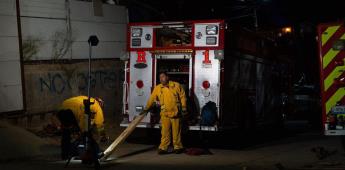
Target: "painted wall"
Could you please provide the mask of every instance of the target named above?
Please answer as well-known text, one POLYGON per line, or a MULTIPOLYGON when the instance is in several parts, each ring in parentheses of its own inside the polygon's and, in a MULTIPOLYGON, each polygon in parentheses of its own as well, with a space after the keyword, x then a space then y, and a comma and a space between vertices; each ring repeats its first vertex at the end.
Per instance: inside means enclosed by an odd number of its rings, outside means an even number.
MULTIPOLYGON (((23 42, 22 41, 24 63, 32 63, 43 60, 58 62, 62 59, 85 59, 89 56, 88 45, 87 41, 90 35, 97 35, 100 41, 97 47, 93 47, 93 58, 102 59, 112 59, 119 58, 125 50, 126 46, 126 35, 127 11, 125 7, 113 5, 103 4, 102 8, 103 16, 94 16, 94 11, 92 2, 72 0, 19 0, 20 7, 22 32, 23 42)), ((18 35, 15 0, 0 0, 0 60, 0 97, 2 100, 0 103, 0 112, 14 111, 23 109, 23 100, 18 35)), ((25 76, 34 76, 24 78, 29 83, 25 88, 28 93, 27 99, 28 113, 38 112, 51 110, 56 106, 54 101, 62 99, 76 93, 74 88, 70 87, 70 82, 63 86, 66 81, 62 75, 63 72, 73 67, 70 63, 58 66, 46 65, 36 62, 36 64, 31 64, 24 67, 25 76), (37 89, 33 89, 31 82, 37 75, 42 75, 42 93, 35 93, 37 89), (31 74, 34 68, 41 71, 37 74, 31 74), (32 104, 40 98, 46 99, 37 104, 32 104), (54 85, 54 83, 60 83, 60 85, 54 85), (52 68, 53 72, 48 71, 52 68), (32 96, 34 101, 31 101, 32 96), (47 90, 50 94, 46 93, 47 90)), ((113 73, 100 69, 98 74, 101 76, 110 77, 103 85, 107 88, 113 73)), ((83 71, 80 71, 79 79, 83 79, 83 71)), ((101 91, 106 89, 95 88, 101 91)), ((78 86, 82 89, 82 84, 78 86)))
MULTIPOLYGON (((87 95, 87 86, 88 62, 81 62, 68 64, 64 63, 65 64, 27 64, 24 66, 25 72, 25 79, 27 95, 27 111, 33 113, 47 112, 57 110, 63 100, 69 97, 80 95, 87 95)), ((122 97, 120 93, 122 88, 121 80, 123 76, 122 72, 123 70, 123 65, 121 61, 105 60, 101 61, 92 61, 91 82, 91 96, 99 96, 112 101, 119 101, 122 97)))
MULTIPOLYGON (((24 68, 25 70, 25 75, 27 110, 28 113, 49 113, 57 111, 64 100, 72 96, 87 95, 87 86, 88 64, 87 60, 82 62, 57 64, 25 64, 24 68)), ((119 60, 101 60, 92 62, 91 85, 90 96, 99 97, 105 101, 104 111, 107 129, 115 129, 119 126, 121 118, 122 102, 122 88, 124 64, 119 60)))
POLYGON ((23 109, 23 99, 22 88, 21 75, 20 58, 18 36, 17 22, 16 11, 16 7, 15 0, 1 0, 0 5, 0 62, 0 112, 7 112, 21 110, 23 109))
POLYGON ((22 29, 25 60, 45 60, 68 59, 84 59, 88 57, 88 45, 87 41, 90 35, 97 35, 100 41, 99 45, 94 48, 94 58, 118 58, 120 54, 124 52, 126 47, 126 35, 127 11, 125 7, 105 4, 102 6, 103 16, 94 16, 94 11, 92 2, 70 0, 66 2, 63 0, 58 1, 56 0, 20 0, 21 6, 22 29))

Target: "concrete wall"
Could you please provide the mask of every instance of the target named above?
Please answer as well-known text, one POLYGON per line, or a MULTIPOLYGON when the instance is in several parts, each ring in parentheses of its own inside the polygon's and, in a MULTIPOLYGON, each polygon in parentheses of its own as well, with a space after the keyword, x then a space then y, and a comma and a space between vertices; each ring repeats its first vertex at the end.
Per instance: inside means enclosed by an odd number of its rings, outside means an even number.
MULTIPOLYGON (((93 48, 93 58, 97 58, 110 59, 119 58, 124 51, 126 46, 126 35, 127 11, 125 7, 121 6, 102 4, 103 16, 94 16, 94 11, 92 2, 72 0, 19 0, 21 17, 23 55, 24 61, 50 60, 57 61, 61 59, 84 59, 88 58, 88 45, 87 41, 90 35, 97 35, 100 41, 97 47, 93 48)), ((19 47, 17 23, 16 12, 16 0, 0 0, 0 20, 1 24, 0 29, 0 98, 3 99, 0 103, 0 112, 14 111, 23 109, 23 101, 19 47)), ((42 107, 28 108, 28 112, 45 111, 53 107, 49 105, 42 105, 42 107)), ((24 72, 31 71, 31 67, 25 67, 24 72)), ((59 97, 62 98, 69 95, 63 93, 59 97)), ((38 63, 36 67, 47 67, 38 63)), ((28 106, 33 101, 28 100, 28 106)), ((26 87, 27 91, 30 92, 30 88, 26 87)), ((67 65, 60 68, 69 67, 68 63, 67 65)), ((60 69, 56 67, 56 72, 60 69)), ((50 102, 49 100, 44 102, 50 102)))
POLYGON ((97 35, 100 41, 99 45, 93 49, 95 53, 94 58, 118 58, 121 52, 125 51, 126 45, 126 35, 127 11, 125 7, 120 6, 103 4, 102 8, 103 16, 94 16, 92 2, 70 0, 66 3, 65 0, 20 0, 22 26, 23 42, 26 48, 24 56, 26 60, 40 60, 73 59, 83 59, 88 57, 88 45, 87 41, 90 35, 97 35))
POLYGON ((1 98, 0 107, 0 113, 5 112, 21 110, 23 109, 23 100, 21 76, 20 57, 19 49, 18 32, 17 26, 16 7, 15 0, 1 0, 0 3, 0 60, 0 100, 1 98))
MULTIPOLYGON (((24 67, 25 71, 25 75, 27 110, 28 113, 36 113, 57 111, 64 99, 74 96, 81 95, 87 95, 87 86, 88 62, 84 61, 85 62, 57 64, 26 64, 24 67)), ((97 96, 102 98, 105 102, 105 106, 104 111, 107 124, 105 126, 114 128, 118 127, 121 119, 122 97, 122 93, 123 71, 124 65, 122 61, 114 60, 101 60, 92 62, 91 96, 97 96)))

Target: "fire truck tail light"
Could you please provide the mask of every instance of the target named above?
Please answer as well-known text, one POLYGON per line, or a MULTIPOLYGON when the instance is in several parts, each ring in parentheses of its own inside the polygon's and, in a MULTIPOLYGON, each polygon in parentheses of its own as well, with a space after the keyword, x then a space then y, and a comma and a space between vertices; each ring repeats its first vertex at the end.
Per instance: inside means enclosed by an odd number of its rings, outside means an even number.
POLYGON ((204 89, 208 89, 210 86, 210 85, 209 81, 203 81, 202 86, 204 89))
POLYGON ((141 46, 141 39, 139 38, 133 38, 132 41, 132 46, 141 46))
POLYGON ((138 80, 136 83, 136 85, 139 89, 143 88, 144 84, 142 80, 138 80))
POLYGON ((217 43, 217 37, 213 36, 210 36, 206 37, 206 44, 209 45, 216 45, 217 43))
POLYGON ((216 25, 210 25, 206 26, 206 34, 209 35, 217 35, 218 33, 218 26, 216 25))
POLYGON ((131 33, 133 38, 134 37, 141 37, 142 35, 142 28, 132 28, 131 33))

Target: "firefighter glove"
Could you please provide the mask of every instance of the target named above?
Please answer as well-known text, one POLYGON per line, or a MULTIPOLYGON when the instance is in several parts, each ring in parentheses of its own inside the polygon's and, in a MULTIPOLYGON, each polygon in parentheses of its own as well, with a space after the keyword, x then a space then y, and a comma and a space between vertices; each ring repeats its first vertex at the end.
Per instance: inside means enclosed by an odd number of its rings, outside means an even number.
POLYGON ((182 116, 186 116, 188 113, 187 109, 186 108, 182 108, 182 116))
POLYGON ((145 108, 139 115, 145 114, 149 112, 149 109, 147 108, 145 108))

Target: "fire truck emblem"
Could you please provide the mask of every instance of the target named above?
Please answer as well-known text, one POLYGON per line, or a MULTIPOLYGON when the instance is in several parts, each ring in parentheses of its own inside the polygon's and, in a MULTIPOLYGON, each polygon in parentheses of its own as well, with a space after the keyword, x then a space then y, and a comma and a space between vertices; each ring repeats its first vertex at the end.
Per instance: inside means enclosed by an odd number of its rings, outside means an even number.
POLYGON ((209 50, 205 50, 203 53, 204 57, 203 63, 203 67, 207 68, 211 67, 212 64, 209 58, 209 50))
POLYGON ((145 51, 137 51, 137 57, 138 57, 136 61, 136 64, 133 66, 136 68, 140 68, 138 69, 145 68, 147 67, 146 60, 146 55, 145 51))

